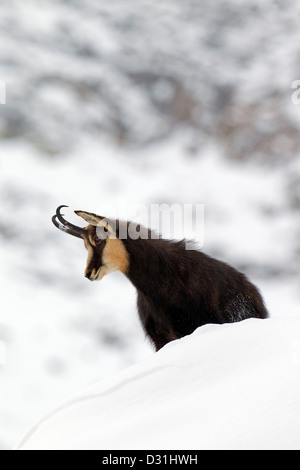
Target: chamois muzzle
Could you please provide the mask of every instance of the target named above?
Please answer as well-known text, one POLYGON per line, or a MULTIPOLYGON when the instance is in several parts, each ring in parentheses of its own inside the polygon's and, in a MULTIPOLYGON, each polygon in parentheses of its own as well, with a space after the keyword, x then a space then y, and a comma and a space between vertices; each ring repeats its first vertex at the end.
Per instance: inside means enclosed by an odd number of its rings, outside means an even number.
POLYGON ((52 218, 52 221, 55 226, 60 230, 71 235, 81 239, 88 236, 88 231, 85 229, 81 227, 75 225, 71 223, 64 219, 63 215, 61 214, 61 210, 62 208, 66 208, 69 206, 63 205, 62 205, 57 208, 56 213, 52 218))

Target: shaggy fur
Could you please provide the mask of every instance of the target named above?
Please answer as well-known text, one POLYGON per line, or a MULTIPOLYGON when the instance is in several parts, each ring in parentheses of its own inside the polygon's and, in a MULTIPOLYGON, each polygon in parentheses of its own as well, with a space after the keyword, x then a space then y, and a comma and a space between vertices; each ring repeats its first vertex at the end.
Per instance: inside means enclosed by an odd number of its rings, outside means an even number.
POLYGON ((208 323, 227 323, 240 321, 251 317, 258 318, 264 318, 268 316, 263 300, 257 288, 244 275, 228 265, 212 258, 196 250, 190 251, 185 249, 185 242, 172 242, 161 239, 157 240, 123 240, 130 259, 129 269, 126 275, 138 291, 138 311, 144 329, 158 350, 170 341, 192 333, 196 328, 208 323))

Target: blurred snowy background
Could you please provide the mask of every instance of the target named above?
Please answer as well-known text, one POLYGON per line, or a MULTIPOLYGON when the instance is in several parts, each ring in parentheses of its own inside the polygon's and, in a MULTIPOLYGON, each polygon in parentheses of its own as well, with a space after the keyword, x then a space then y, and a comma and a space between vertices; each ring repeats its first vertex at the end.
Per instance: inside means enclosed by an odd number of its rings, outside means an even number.
MULTIPOLYGON (((0 339, 6 346, 6 365, 0 365, 0 449, 9 449, 40 416, 83 388, 154 353, 142 333, 136 313, 134 288, 121 275, 115 274, 94 285, 83 278, 86 254, 81 241, 64 235, 52 226, 51 217, 59 204, 67 204, 72 208, 102 213, 105 206, 163 203, 205 203, 205 251, 243 269, 262 290, 271 315, 299 315, 300 249, 300 105, 292 104, 292 82, 300 78, 299 4, 294 0, 185 0, 140 1, 116 0, 109 2, 94 0, 2 0, 0 8, 0 80, 6 83, 6 105, 0 105, 0 269, 1 291, 0 339)), ((65 212, 67 218, 77 222, 70 209, 65 212)))

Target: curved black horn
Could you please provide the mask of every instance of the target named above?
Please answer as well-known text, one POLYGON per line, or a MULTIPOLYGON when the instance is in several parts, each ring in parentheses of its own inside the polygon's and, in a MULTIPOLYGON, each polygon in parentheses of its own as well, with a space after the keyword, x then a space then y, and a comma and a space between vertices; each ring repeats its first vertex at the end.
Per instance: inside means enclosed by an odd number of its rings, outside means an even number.
POLYGON ((64 219, 63 215, 60 212, 62 208, 69 207, 65 205, 62 205, 57 208, 56 213, 52 218, 53 223, 58 229, 78 238, 82 239, 82 235, 87 236, 88 233, 87 230, 81 227, 76 226, 73 224, 64 219))

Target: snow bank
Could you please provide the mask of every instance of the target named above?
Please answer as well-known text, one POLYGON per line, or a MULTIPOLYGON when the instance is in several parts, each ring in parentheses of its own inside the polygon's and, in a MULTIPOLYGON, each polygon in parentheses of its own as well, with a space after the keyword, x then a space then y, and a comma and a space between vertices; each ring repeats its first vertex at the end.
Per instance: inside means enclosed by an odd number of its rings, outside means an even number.
POLYGON ((171 343, 150 358, 123 371, 76 396, 41 420, 24 438, 17 448, 23 450, 58 449, 163 450, 172 449, 300 449, 300 317, 289 317, 264 320, 251 319, 240 323, 221 325, 208 325, 198 329, 192 335, 171 343))

